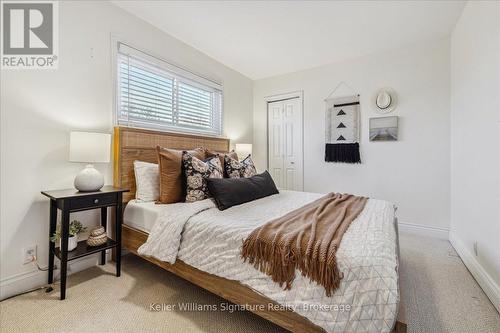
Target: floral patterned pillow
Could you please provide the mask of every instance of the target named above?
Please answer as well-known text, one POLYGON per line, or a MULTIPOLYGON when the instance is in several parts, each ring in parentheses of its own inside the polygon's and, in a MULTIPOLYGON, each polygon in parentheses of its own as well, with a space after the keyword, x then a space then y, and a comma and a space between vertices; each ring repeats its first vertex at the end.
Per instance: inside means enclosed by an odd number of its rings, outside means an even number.
POLYGON ((198 159, 185 150, 182 155, 182 159, 186 180, 186 202, 193 202, 206 199, 210 196, 207 185, 206 178, 223 178, 223 172, 220 160, 217 156, 210 158, 205 161, 198 159))
POLYGON ((230 178, 248 178, 253 176, 257 174, 256 169, 250 155, 247 156, 244 160, 240 162, 225 155, 225 160, 224 165, 226 174, 230 178))

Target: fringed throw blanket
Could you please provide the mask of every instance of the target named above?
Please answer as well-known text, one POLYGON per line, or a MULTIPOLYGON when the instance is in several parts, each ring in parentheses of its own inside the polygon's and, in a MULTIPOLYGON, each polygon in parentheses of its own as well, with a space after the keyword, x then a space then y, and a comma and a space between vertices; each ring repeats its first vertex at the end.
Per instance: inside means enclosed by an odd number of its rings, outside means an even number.
POLYGON ((325 162, 361 163, 359 148, 359 96, 349 96, 329 99, 326 100, 326 132, 325 138, 326 142, 325 149, 325 162))
POLYGON ((290 289, 295 276, 295 269, 299 269, 303 275, 324 286, 327 296, 331 296, 335 289, 339 287, 341 278, 336 261, 336 253, 344 234, 351 223, 359 214, 363 210, 368 198, 344 194, 331 193, 277 219, 273 220, 254 230, 243 243, 242 252, 243 259, 253 265, 262 272, 268 275, 276 282, 286 289, 290 289))

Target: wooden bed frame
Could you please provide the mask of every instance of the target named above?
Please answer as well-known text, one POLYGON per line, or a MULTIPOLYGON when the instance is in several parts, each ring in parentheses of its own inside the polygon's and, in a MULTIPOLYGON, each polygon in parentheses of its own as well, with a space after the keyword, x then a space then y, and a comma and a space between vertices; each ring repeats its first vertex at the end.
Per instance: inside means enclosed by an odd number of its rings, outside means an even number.
MULTIPOLYGON (((136 250, 147 240, 148 234, 127 225, 122 225, 122 246, 131 252, 180 277, 233 303, 243 305, 249 305, 252 312, 292 332, 300 333, 325 333, 323 329, 293 311, 281 309, 277 310, 280 306, 274 301, 253 290, 237 281, 225 279, 199 270, 179 260, 174 265, 148 257, 140 256, 136 250)), ((157 163, 156 146, 178 149, 190 149, 201 146, 215 151, 229 151, 229 139, 181 134, 123 127, 114 127, 114 185, 130 189, 129 193, 124 193, 123 198, 124 204, 135 197, 135 180, 133 166, 133 161, 138 160, 157 163)), ((397 322, 394 331, 398 333, 406 333, 406 324, 397 322)))

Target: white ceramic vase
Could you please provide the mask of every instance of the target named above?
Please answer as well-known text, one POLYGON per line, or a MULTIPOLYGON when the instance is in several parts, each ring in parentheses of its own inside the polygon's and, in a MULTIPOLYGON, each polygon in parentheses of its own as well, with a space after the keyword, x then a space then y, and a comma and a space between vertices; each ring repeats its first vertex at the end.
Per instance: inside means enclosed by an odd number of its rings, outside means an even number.
MULTIPOLYGON (((72 236, 70 235, 68 239, 68 251, 72 251, 72 250, 76 249, 78 242, 78 236, 76 235, 72 236)), ((59 247, 62 248, 61 243, 62 240, 60 240, 59 247)))
POLYGON ((104 178, 102 174, 97 170, 96 170, 92 164, 88 164, 83 170, 79 172, 75 178, 74 183, 75 188, 81 191, 86 192, 93 191, 97 191, 103 187, 104 183, 104 178))

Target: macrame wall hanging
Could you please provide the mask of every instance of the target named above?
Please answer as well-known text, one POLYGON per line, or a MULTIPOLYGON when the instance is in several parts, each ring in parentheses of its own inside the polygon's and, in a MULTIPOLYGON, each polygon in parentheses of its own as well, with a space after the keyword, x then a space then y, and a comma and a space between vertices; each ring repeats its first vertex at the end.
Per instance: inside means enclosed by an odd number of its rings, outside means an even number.
POLYGON ((325 162, 332 162, 355 163, 361 163, 359 148, 359 130, 360 110, 359 95, 329 98, 342 84, 349 87, 345 82, 341 82, 329 96, 325 101, 326 105, 325 130, 326 128, 325 143, 325 162))

